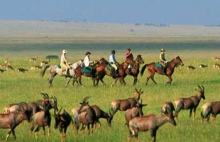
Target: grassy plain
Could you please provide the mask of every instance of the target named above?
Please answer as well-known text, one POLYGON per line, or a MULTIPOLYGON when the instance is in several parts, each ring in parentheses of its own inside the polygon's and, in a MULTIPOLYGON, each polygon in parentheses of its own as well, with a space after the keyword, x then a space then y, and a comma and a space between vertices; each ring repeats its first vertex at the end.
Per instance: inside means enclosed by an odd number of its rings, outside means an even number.
MULTIPOLYGON (((219 141, 219 127, 220 123, 219 119, 214 123, 207 123, 201 124, 200 113, 202 104, 209 101, 216 101, 220 100, 220 79, 219 75, 220 71, 218 68, 213 68, 212 65, 220 62, 211 59, 216 56, 220 56, 220 43, 218 38, 204 37, 200 38, 190 37, 183 38, 167 37, 143 37, 131 37, 125 38, 121 37, 107 38, 84 38, 81 37, 77 38, 4 38, 0 40, 0 62, 3 62, 6 57, 15 69, 19 67, 30 69, 25 73, 19 73, 16 71, 7 71, 0 74, 0 88, 1 92, 0 109, 10 103, 14 103, 23 101, 29 102, 41 99, 40 93, 43 92, 56 96, 58 100, 58 106, 64 108, 70 113, 72 108, 78 105, 84 97, 90 95, 90 104, 96 104, 108 113, 111 101, 130 97, 134 96, 133 92, 136 88, 141 89, 145 92, 142 96, 143 102, 149 104, 144 109, 144 114, 154 113, 160 116, 160 108, 163 102, 168 101, 173 101, 177 98, 182 97, 188 97, 196 94, 197 84, 204 84, 206 100, 201 100, 200 104, 197 109, 196 119, 193 121, 189 116, 189 111, 181 111, 175 127, 170 124, 166 124, 159 129, 157 135, 157 141, 162 142, 206 142, 210 141, 215 142, 219 141), (59 76, 55 77, 52 88, 48 88, 47 79, 49 75, 48 71, 43 78, 40 75, 40 70, 30 70, 31 65, 39 65, 40 61, 45 60, 45 56, 50 55, 56 55, 60 56, 62 49, 66 49, 68 52, 67 57, 70 62, 75 62, 83 58, 86 51, 91 51, 91 60, 97 60, 103 57, 107 59, 112 49, 116 49, 116 57, 119 62, 123 62, 125 51, 129 46, 132 50, 134 55, 141 54, 145 62, 148 63, 158 60, 159 51, 162 47, 166 49, 166 57, 168 61, 179 55, 186 66, 176 68, 173 77, 173 84, 166 86, 167 77, 156 74, 155 79, 159 85, 155 85, 150 81, 148 85, 145 84, 147 74, 146 70, 143 77, 139 76, 137 85, 132 87, 133 78, 130 76, 126 77, 127 86, 122 86, 118 83, 113 87, 109 87, 113 80, 111 77, 106 76, 104 80, 107 84, 106 88, 100 83, 98 87, 93 87, 91 78, 82 77, 83 87, 69 85, 65 89, 65 78, 59 76), (207 64, 207 68, 198 68, 192 71, 186 69, 189 64, 198 67, 199 64, 207 64), (29 62, 29 57, 39 57, 35 64, 29 62)), ((111 129, 108 127, 105 120, 101 120, 103 127, 94 129, 94 133, 90 135, 85 134, 76 136, 75 129, 69 127, 67 134, 66 141, 71 142, 98 142, 102 141, 111 142, 125 142, 128 135, 128 131, 125 125, 124 112, 117 112, 113 120, 111 129)), ((30 126, 27 122, 24 122, 15 129, 18 142, 29 141, 35 141, 34 136, 28 137, 30 126)), ((51 142, 60 141, 60 136, 58 130, 53 129, 54 120, 52 120, 51 131, 51 137, 47 140, 42 135, 42 128, 40 131, 39 141, 48 141, 51 142)), ((151 140, 149 132, 139 133, 140 142, 151 140)), ((7 130, 0 129, 0 141, 4 141, 6 136, 7 130)), ((49 64, 58 64, 60 59, 53 59, 49 64)), ((9 141, 15 141, 11 136, 9 141)))

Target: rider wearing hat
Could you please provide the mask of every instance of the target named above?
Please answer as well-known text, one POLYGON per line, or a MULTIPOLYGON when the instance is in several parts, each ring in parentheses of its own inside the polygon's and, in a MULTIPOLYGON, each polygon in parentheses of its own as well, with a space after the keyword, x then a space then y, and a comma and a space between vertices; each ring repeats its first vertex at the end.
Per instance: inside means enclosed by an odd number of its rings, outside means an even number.
POLYGON ((85 53, 85 57, 83 61, 86 69, 87 67, 90 71, 91 69, 91 75, 94 76, 94 68, 89 64, 91 63, 90 58, 91 53, 88 51, 85 53))
POLYGON ((128 48, 125 54, 126 60, 129 64, 128 66, 129 72, 130 73, 131 73, 131 69, 133 64, 133 55, 130 48, 128 48))
POLYGON ((112 50, 110 56, 109 57, 109 61, 111 65, 115 70, 115 76, 118 76, 118 71, 117 62, 115 58, 115 50, 112 50))
POLYGON ((67 60, 66 56, 67 52, 64 48, 64 50, 62 50, 61 61, 60 63, 62 71, 65 71, 65 74, 68 75, 69 69, 70 67, 67 61, 67 60))
POLYGON ((165 57, 165 50, 163 47, 160 51, 160 55, 159 56, 160 62, 163 67, 163 73, 166 74, 166 69, 167 61, 165 57))

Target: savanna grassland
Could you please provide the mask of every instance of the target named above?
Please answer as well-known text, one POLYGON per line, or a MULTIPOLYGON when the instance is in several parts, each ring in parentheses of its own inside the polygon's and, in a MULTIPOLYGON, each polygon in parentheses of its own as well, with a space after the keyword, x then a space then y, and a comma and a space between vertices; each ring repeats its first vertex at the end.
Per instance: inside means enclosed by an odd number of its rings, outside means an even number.
MULTIPOLYGON (((160 107, 166 101, 173 101, 177 98, 184 97, 188 97, 196 94, 197 85, 204 85, 206 99, 201 101, 197 109, 196 117, 194 121, 189 116, 189 111, 184 110, 180 112, 176 128, 168 123, 162 126, 157 133, 157 141, 162 142, 206 142, 210 141, 215 142, 219 142, 219 131, 220 122, 218 116, 215 123, 207 123, 201 124, 200 112, 202 104, 206 102, 220 100, 220 76, 219 78, 220 69, 211 67, 215 63, 220 63, 220 61, 213 60, 213 57, 218 57, 220 53, 220 44, 219 39, 214 37, 202 38, 188 37, 184 38, 167 37, 163 38, 159 37, 155 38, 151 37, 130 37, 126 38, 122 37, 114 38, 97 38, 94 37, 90 38, 11 38, 2 38, 0 41, 0 59, 2 64, 6 57, 15 69, 15 71, 7 71, 0 74, 0 89, 1 93, 0 108, 8 104, 24 101, 29 102, 42 99, 41 91, 56 96, 58 100, 58 107, 66 110, 71 114, 71 109, 79 104, 85 96, 91 96, 89 103, 99 105, 104 111, 108 112, 111 101, 118 99, 122 99, 134 96, 133 91, 141 88, 144 92, 142 96, 143 102, 149 104, 143 110, 145 114, 155 113, 160 116, 160 107), (106 76, 104 80, 108 86, 103 86, 100 82, 98 87, 93 87, 91 78, 83 77, 82 80, 83 86, 71 86, 65 87, 65 77, 56 76, 53 82, 53 87, 48 87, 47 79, 50 75, 47 71, 44 77, 40 77, 40 70, 30 70, 30 65, 39 65, 41 60, 45 60, 46 55, 55 55, 60 56, 63 48, 68 51, 67 55, 69 62, 75 62, 83 58, 86 51, 91 51, 91 60, 97 60, 103 57, 107 59, 112 49, 116 49, 116 57, 119 62, 123 62, 125 52, 128 47, 132 49, 134 56, 141 54, 146 64, 147 63, 158 61, 160 48, 166 48, 166 60, 171 60, 177 56, 180 56, 185 65, 175 69, 173 76, 173 81, 171 85, 166 85, 167 77, 156 74, 154 79, 159 83, 155 86, 151 80, 147 86, 145 84, 147 73, 146 70, 143 76, 138 76, 138 82, 136 86, 132 86, 133 77, 129 76, 125 78, 127 85, 122 87, 119 83, 112 87, 110 86, 113 81, 112 77, 106 76), (23 73, 18 73, 16 69, 20 67, 25 68, 30 71, 23 73), (197 67, 197 70, 187 70, 188 64, 197 67), (35 63, 29 61, 29 57, 39 57, 35 63), (198 68, 199 64, 204 64, 209 66, 206 68, 198 68)), ((98 142, 102 141, 111 142, 125 142, 128 135, 128 131, 125 123, 124 112, 117 112, 113 119, 111 128, 107 126, 107 122, 101 119, 102 128, 95 128, 93 134, 87 136, 87 129, 84 133, 77 136, 74 128, 70 127, 68 129, 66 141, 73 142, 98 142)), ((35 141, 34 135, 29 139, 30 123, 24 122, 15 129, 18 142, 29 141, 35 141)), ((44 138, 42 134, 41 128, 38 141, 60 141, 60 136, 59 131, 53 128, 54 120, 52 118, 51 135, 49 139, 44 138)), ((140 141, 151 141, 150 132, 140 132, 139 137, 140 141)), ((4 141, 8 130, 0 129, 0 141, 4 141)), ((59 63, 59 59, 51 59, 50 64, 54 65, 59 63)), ((8 141, 14 141, 12 135, 8 141)))

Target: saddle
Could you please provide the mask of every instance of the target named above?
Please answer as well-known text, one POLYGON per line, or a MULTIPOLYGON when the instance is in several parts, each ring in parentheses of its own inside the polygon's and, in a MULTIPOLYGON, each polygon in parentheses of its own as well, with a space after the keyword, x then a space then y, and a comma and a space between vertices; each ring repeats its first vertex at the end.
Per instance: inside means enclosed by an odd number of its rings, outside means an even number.
MULTIPOLYGON (((155 65, 156 67, 160 68, 164 68, 163 64, 162 66, 160 62, 156 62, 155 65)), ((166 64, 165 68, 167 66, 166 64)))
POLYGON ((82 68, 81 72, 84 73, 91 73, 92 71, 92 70, 86 67, 82 68))
POLYGON ((109 63, 106 67, 109 71, 111 74, 115 72, 114 66, 113 68, 109 63))

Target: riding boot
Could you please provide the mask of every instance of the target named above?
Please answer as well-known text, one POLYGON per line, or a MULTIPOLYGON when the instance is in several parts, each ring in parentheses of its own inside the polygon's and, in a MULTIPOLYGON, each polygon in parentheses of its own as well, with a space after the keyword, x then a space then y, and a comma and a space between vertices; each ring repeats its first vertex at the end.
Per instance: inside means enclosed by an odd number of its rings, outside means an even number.
POLYGON ((66 75, 69 76, 70 75, 69 72, 69 67, 66 71, 66 75))
POLYGON ((163 67, 163 74, 166 75, 166 67, 163 67))
POLYGON ((115 70, 115 77, 118 77, 119 76, 118 71, 119 70, 115 70))
POLYGON ((132 72, 131 68, 128 68, 128 74, 131 74, 132 72))

